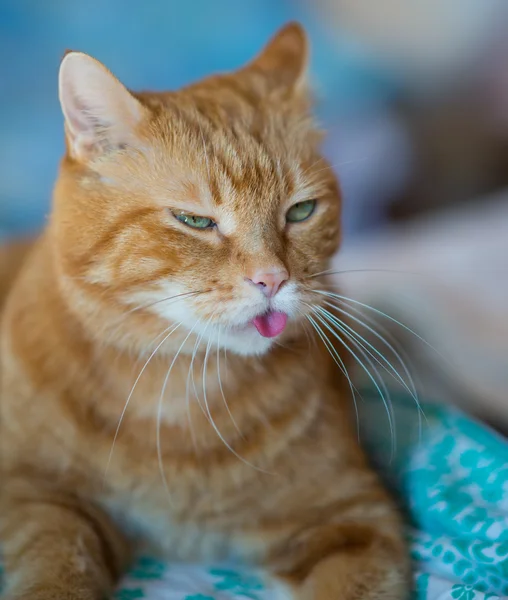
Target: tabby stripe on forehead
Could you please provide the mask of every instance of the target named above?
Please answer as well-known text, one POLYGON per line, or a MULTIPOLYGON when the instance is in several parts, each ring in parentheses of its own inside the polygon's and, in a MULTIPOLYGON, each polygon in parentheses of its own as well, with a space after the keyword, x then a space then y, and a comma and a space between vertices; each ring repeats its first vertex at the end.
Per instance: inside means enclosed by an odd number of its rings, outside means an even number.
POLYGON ((196 143, 198 148, 202 148, 203 156, 203 160, 206 166, 206 176, 212 198, 216 205, 220 205, 222 201, 220 186, 214 175, 213 163, 217 158, 209 143, 211 134, 214 130, 216 125, 209 114, 205 113, 205 108, 197 104, 190 115, 180 110, 180 116, 188 125, 189 129, 193 132, 196 137, 196 143))
MULTIPOLYGON (((239 163, 236 168, 232 165, 232 161, 225 157, 217 156, 217 160, 219 163, 220 168, 225 177, 226 177, 235 191, 240 192, 245 188, 245 178, 242 172, 242 168, 239 163)), ((221 203, 223 199, 218 198, 217 204, 221 203)))
MULTIPOLYGON (((222 201, 221 187, 216 177, 213 172, 209 172, 207 177, 207 181, 213 201, 217 205, 221 205, 222 201)), ((210 171, 214 171, 211 168, 210 171)))
POLYGON ((285 164, 281 163, 281 161, 274 157, 270 157, 270 161, 272 166, 272 170, 273 176, 276 180, 277 184, 277 188, 287 197, 292 193, 294 189, 294 185, 291 171, 285 164))
POLYGON ((288 168, 282 170, 282 186, 284 190, 285 196, 290 197, 294 192, 296 187, 295 180, 295 176, 293 170, 288 168))

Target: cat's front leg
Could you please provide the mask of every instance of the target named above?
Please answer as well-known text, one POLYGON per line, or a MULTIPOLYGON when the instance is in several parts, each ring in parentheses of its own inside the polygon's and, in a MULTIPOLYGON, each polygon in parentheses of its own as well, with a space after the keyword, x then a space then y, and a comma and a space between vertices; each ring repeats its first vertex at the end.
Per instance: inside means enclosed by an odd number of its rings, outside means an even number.
POLYGON ((111 591, 128 559, 128 546, 104 514, 93 506, 79 501, 76 497, 58 491, 50 486, 8 476, 2 483, 0 510, 0 526, 6 575, 6 599, 13 600, 103 600, 111 591))
POLYGON ((281 569, 277 569, 277 600, 403 600, 409 597, 411 580, 408 554, 397 524, 391 532, 389 523, 350 522, 350 523, 324 525, 301 532, 292 542, 293 550, 289 552, 290 560, 289 564, 281 569))

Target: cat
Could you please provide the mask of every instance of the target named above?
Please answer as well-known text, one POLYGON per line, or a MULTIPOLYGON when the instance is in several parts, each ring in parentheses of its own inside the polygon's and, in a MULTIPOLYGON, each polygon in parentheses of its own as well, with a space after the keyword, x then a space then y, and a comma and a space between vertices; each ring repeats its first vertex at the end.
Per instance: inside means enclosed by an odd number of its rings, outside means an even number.
POLYGON ((340 243, 340 198, 338 183, 319 149, 322 134, 313 122, 307 78, 308 44, 303 27, 293 22, 279 31, 253 61, 235 72, 213 76, 175 92, 131 93, 98 60, 77 51, 65 54, 59 71, 59 95, 65 122, 66 150, 55 186, 52 211, 47 226, 24 259, 3 309, 1 336, 1 452, 0 535, 6 567, 6 598, 38 600, 99 600, 111 592, 135 551, 145 547, 168 558, 197 561, 240 560, 267 570, 280 597, 311 600, 402 599, 408 594, 410 577, 399 512, 368 464, 357 441, 341 350, 331 341, 323 275, 340 243))

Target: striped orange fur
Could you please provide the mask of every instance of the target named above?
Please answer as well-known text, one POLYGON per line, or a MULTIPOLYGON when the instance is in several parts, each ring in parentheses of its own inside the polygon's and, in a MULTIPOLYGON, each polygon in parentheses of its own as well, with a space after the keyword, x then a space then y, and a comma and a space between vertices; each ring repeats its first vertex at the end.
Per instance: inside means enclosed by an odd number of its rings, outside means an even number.
POLYGON ((99 600, 111 591, 134 551, 145 545, 167 557, 204 562, 235 557, 266 568, 274 576, 284 597, 311 600, 402 599, 408 593, 408 564, 397 511, 367 464, 357 442, 344 378, 307 318, 320 301, 312 275, 325 270, 340 241, 340 193, 333 173, 319 151, 320 134, 312 121, 306 80, 307 42, 301 27, 292 23, 279 32, 256 59, 235 73, 214 76, 176 92, 130 93, 98 61, 77 52, 67 53, 60 69, 60 94, 65 120, 67 150, 59 171, 50 221, 19 270, 3 310, 1 334, 1 432, 0 534, 6 563, 7 597, 26 600, 99 600), (291 206, 315 199, 314 211, 306 220, 287 222, 291 206), (178 219, 189 216, 211 225, 197 230, 178 219), (276 286, 267 291, 268 278, 282 273, 276 286))

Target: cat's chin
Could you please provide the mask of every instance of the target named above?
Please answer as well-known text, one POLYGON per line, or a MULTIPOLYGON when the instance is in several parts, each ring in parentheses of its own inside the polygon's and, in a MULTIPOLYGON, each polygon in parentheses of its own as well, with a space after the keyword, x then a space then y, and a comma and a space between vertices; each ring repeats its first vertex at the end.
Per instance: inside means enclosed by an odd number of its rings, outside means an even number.
POLYGON ((226 333, 221 336, 221 345, 229 351, 239 355, 245 356, 262 355, 269 351, 274 344, 276 338, 269 338, 261 336, 253 325, 251 325, 242 330, 231 331, 226 333))

